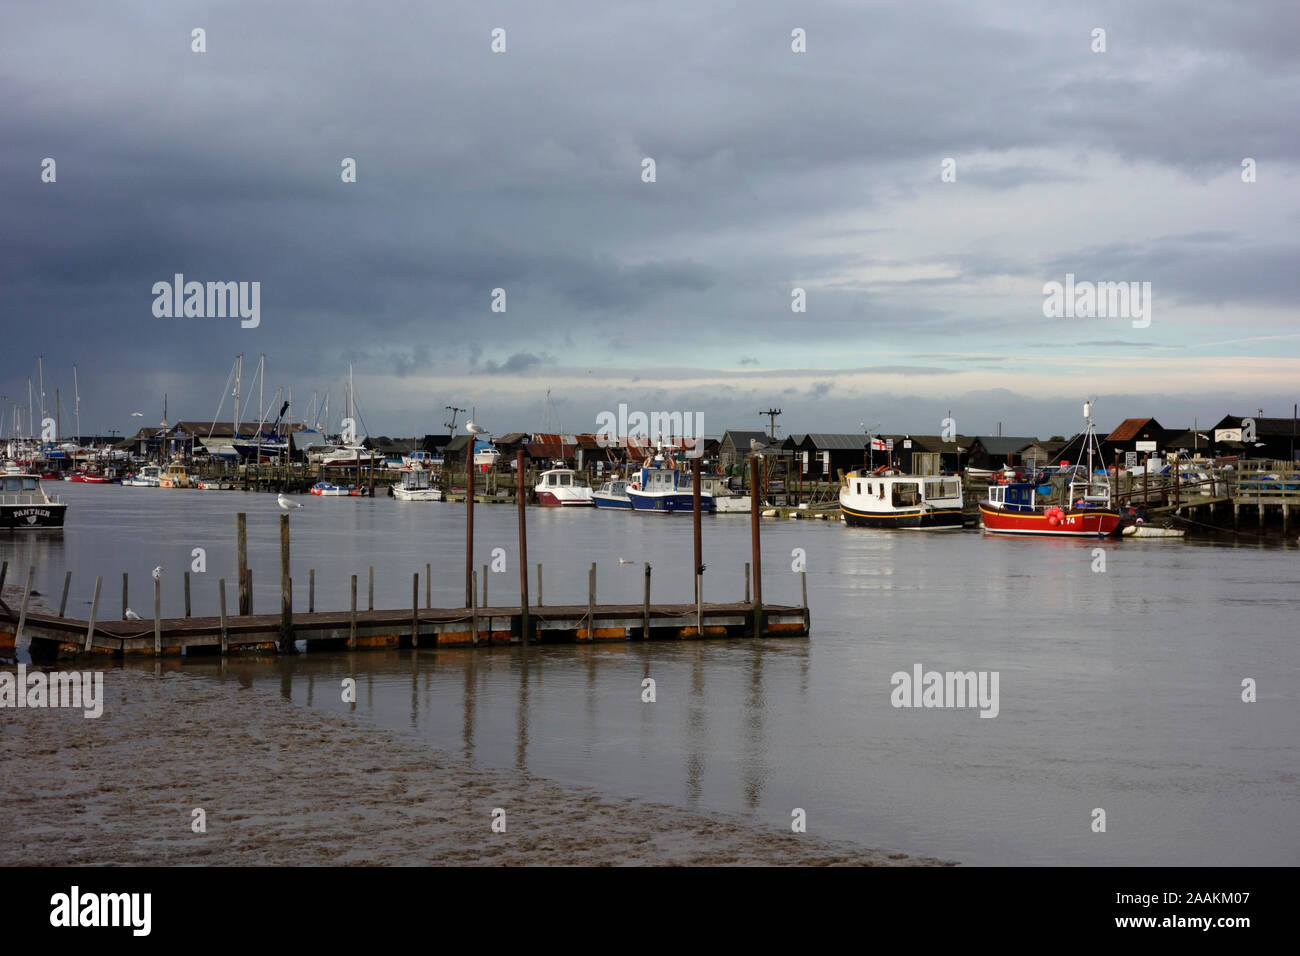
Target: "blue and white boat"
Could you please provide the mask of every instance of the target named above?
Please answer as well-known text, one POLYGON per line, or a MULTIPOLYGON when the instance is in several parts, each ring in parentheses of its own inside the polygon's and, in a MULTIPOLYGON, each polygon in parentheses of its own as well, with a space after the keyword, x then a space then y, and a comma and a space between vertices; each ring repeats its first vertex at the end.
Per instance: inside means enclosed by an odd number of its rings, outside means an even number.
POLYGON ((604 483, 599 490, 592 493, 592 502, 595 508, 622 510, 631 510, 633 506, 628 490, 631 481, 624 479, 615 479, 604 483))
MULTIPOLYGON (((675 463, 658 456, 640 469, 633 477, 627 491, 634 510, 659 513, 693 512, 693 501, 692 476, 688 471, 676 469, 675 463)), ((713 496, 701 490, 701 512, 713 512, 713 496)))

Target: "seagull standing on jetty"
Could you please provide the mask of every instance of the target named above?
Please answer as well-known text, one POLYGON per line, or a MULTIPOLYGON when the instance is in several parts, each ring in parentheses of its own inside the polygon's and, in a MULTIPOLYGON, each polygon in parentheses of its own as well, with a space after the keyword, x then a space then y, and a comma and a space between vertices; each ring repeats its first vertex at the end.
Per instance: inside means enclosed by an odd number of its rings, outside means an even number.
POLYGON ((125 611, 124 615, 126 619, 131 620, 141 620, 141 618, 138 614, 128 607, 125 611))
POLYGON ((277 500, 280 507, 286 511, 303 507, 300 502, 296 502, 286 496, 282 493, 278 493, 277 500))

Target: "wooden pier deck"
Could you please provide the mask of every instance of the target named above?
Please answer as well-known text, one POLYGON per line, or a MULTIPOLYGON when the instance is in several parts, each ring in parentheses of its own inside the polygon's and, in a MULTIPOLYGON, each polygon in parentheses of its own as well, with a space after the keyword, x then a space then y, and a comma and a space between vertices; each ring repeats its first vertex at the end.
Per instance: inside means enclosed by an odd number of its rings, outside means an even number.
MULTIPOLYGON (((699 629, 695 604, 534 606, 528 612, 529 643, 760 637, 807 637, 810 623, 807 607, 766 606, 756 615, 754 605, 739 603, 703 604, 699 629)), ((21 635, 30 640, 33 659, 63 658, 89 654, 113 657, 180 653, 274 653, 281 644, 283 620, 280 613, 219 617, 160 618, 156 637, 154 619, 95 621, 88 648, 90 622, 28 610, 21 635)), ((518 605, 477 608, 421 608, 293 613, 290 640, 304 642, 308 651, 452 646, 483 646, 521 643, 521 614, 518 605)), ((15 647, 17 614, 0 607, 0 649, 15 647)))

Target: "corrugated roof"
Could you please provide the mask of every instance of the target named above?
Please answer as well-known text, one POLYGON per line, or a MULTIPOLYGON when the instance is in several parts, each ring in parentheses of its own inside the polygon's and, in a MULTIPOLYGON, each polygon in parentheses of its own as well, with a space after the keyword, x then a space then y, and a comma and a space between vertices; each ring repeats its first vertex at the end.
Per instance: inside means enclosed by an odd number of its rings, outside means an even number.
POLYGON ((1121 442, 1133 440, 1140 432, 1154 430, 1164 431, 1155 418, 1130 418, 1125 420, 1104 440, 1108 441, 1121 442))
POLYGON ((729 437, 735 447, 747 451, 751 440, 755 440, 767 445, 772 443, 766 432, 759 430, 730 430, 724 431, 723 442, 729 437))
POLYGON ((808 433, 800 444, 804 446, 810 445, 817 450, 831 450, 860 451, 866 448, 868 440, 867 434, 859 433, 808 433))

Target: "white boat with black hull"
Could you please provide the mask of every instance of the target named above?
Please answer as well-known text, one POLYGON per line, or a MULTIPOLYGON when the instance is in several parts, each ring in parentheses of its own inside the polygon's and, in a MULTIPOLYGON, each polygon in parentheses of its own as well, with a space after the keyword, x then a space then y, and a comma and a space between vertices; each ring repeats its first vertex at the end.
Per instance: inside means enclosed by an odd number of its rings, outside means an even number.
POLYGON ((15 465, 8 465, 0 479, 0 530, 17 531, 62 530, 67 504, 47 495, 41 486, 39 475, 24 472, 15 465))
POLYGON ((893 470, 879 469, 875 472, 849 472, 840 491, 840 506, 846 524, 882 528, 899 528, 913 530, 959 530, 963 523, 963 501, 960 478, 949 476, 923 476, 905 475, 893 470))

